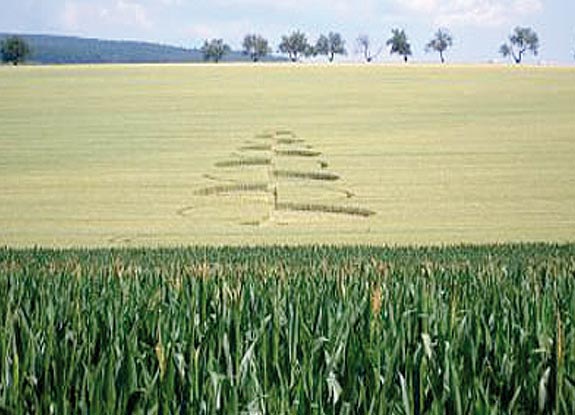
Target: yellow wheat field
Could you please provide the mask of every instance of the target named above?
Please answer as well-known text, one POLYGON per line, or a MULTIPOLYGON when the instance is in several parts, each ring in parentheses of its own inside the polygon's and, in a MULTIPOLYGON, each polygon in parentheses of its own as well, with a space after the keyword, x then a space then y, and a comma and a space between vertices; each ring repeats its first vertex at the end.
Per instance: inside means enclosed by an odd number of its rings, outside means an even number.
POLYGON ((239 65, 176 65, 0 67, 0 246, 141 246, 145 245, 310 243, 437 244, 519 241, 575 241, 575 69, 495 66, 239 65))

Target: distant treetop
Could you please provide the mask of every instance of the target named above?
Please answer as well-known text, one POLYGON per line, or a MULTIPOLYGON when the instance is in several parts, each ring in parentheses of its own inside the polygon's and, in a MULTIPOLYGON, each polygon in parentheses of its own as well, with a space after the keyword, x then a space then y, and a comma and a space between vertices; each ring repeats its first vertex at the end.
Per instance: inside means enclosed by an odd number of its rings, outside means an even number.
POLYGON ((228 54, 232 49, 221 39, 213 39, 209 41, 207 39, 201 49, 202 55, 203 53, 204 60, 209 61, 211 60, 217 63, 222 59, 224 55, 228 54))
POLYGON ((511 56, 515 62, 515 63, 520 64, 525 53, 530 52, 535 56, 538 54, 539 46, 539 39, 537 34, 533 29, 526 27, 516 27, 513 32, 509 37, 509 42, 501 45, 499 52, 505 57, 511 56))
POLYGON ((406 63, 408 61, 408 57, 412 55, 411 46, 409 42, 406 34, 403 29, 392 29, 392 37, 388 40, 386 44, 391 47, 390 54, 397 54, 404 57, 403 58, 406 63))
POLYGON ((368 35, 362 35, 364 34, 358 36, 356 40, 356 44, 357 52, 362 55, 364 60, 368 63, 372 62, 382 51, 384 47, 380 47, 377 52, 373 53, 371 47, 372 46, 370 38, 368 35))
POLYGON ((336 54, 346 55, 345 42, 342 37, 339 33, 330 32, 327 36, 321 35, 317 41, 315 47, 315 54, 323 55, 327 56, 329 61, 333 62, 336 54))
POLYGON ((426 46, 426 52, 434 51, 439 53, 441 62, 444 63, 445 61, 444 52, 453 45, 453 38, 451 34, 445 29, 439 29, 435 34, 433 38, 426 46))
POLYGON ((11 36, 3 40, 0 44, 0 51, 2 62, 17 65, 24 62, 31 53, 31 50, 27 42, 21 38, 17 36, 11 36))
POLYGON ((243 53, 248 56, 253 62, 257 62, 272 52, 269 46, 268 40, 260 35, 253 34, 249 34, 244 37, 242 47, 243 45, 243 53))
POLYGON ((313 47, 309 44, 306 36, 303 32, 299 31, 295 31, 287 35, 283 35, 279 48, 280 52, 288 55, 289 59, 293 62, 297 62, 301 56, 310 56, 314 54, 313 47))

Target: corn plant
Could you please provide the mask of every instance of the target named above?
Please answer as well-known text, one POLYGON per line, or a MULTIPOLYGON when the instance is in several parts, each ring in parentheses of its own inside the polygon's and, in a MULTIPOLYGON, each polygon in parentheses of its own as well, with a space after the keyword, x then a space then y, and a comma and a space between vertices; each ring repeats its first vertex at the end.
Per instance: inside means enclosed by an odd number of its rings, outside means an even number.
POLYGON ((302 247, 88 250, 0 249, 0 413, 65 414, 575 414, 575 245, 545 245, 541 244, 434 248, 302 247))

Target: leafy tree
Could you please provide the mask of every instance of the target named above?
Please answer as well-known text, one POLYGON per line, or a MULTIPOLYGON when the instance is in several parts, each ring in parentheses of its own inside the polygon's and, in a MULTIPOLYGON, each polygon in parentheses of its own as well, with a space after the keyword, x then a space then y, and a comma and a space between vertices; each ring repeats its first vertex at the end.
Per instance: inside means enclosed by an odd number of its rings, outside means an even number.
POLYGON ((383 48, 381 48, 374 54, 372 53, 371 48, 371 41, 368 35, 360 35, 356 40, 357 49, 359 53, 363 55, 363 57, 367 63, 372 62, 381 52, 383 48))
POLYGON ((310 56, 315 54, 314 48, 309 44, 306 35, 300 31, 295 31, 288 35, 284 35, 279 46, 279 50, 280 52, 288 55, 289 59, 293 62, 297 62, 301 56, 310 56))
POLYGON ((515 62, 515 63, 520 64, 525 53, 530 52, 535 56, 538 54, 539 46, 539 39, 537 33, 530 28, 524 27, 516 27, 513 32, 509 37, 509 42, 502 45, 499 52, 505 57, 511 56, 515 62))
POLYGON ((391 46, 390 54, 398 54, 403 57, 404 61, 406 62, 408 61, 408 57, 412 55, 411 46, 409 42, 406 34, 404 30, 396 29, 392 29, 392 37, 385 43, 389 46, 391 46))
POLYGON ((447 30, 443 29, 439 29, 435 34, 433 39, 427 44, 426 48, 426 52, 434 51, 439 53, 441 61, 441 63, 445 63, 444 52, 453 45, 453 38, 451 34, 447 30))
POLYGON ((2 62, 7 63, 12 63, 13 65, 17 65, 25 61, 31 52, 29 45, 22 38, 15 36, 10 36, 0 43, 0 53, 2 58, 2 62))
POLYGON ((271 52, 271 48, 269 46, 268 40, 259 35, 253 34, 249 34, 244 37, 243 44, 244 49, 243 53, 251 58, 253 62, 257 62, 266 56, 271 52))
POLYGON ((318 39, 315 46, 315 53, 321 55, 327 56, 330 62, 333 62, 336 54, 346 55, 345 42, 342 37, 339 33, 330 32, 328 36, 322 35, 318 39))
POLYGON ((223 39, 213 39, 209 41, 206 40, 200 50, 203 55, 204 60, 208 61, 212 60, 217 63, 223 58, 223 56, 231 52, 231 48, 226 44, 224 43, 223 39))

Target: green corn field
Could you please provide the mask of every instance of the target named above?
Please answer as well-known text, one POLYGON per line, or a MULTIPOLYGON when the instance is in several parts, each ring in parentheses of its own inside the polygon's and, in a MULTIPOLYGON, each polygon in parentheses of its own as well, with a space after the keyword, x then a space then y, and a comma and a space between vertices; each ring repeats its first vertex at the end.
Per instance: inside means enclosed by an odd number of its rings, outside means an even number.
POLYGON ((575 245, 532 244, 431 248, 316 247, 125 249, 78 250, 0 249, 0 414, 539 414, 575 414, 575 245))

